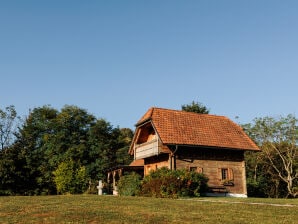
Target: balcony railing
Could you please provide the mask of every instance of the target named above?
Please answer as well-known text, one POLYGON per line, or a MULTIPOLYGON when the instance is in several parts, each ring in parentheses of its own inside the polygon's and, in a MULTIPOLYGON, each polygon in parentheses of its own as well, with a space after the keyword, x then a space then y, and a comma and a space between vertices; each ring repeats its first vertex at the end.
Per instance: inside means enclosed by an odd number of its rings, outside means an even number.
POLYGON ((136 144, 135 147, 135 159, 141 159, 156 155, 160 154, 159 153, 159 144, 158 139, 154 139, 154 140, 140 144, 136 144))

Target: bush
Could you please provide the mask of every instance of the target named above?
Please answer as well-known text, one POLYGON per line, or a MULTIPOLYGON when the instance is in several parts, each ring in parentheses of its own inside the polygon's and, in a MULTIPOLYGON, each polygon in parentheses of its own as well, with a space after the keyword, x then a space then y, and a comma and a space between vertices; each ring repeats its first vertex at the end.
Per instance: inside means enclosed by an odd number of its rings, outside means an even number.
POLYGON ((265 184, 259 181, 259 182, 254 180, 250 178, 247 178, 247 191, 248 197, 266 197, 266 193, 265 195, 266 189, 267 188, 265 184))
POLYGON ((80 166, 76 164, 73 160, 69 160, 59 164, 57 169, 53 172, 54 176, 54 181, 56 185, 57 191, 58 193, 65 194, 77 194, 82 193, 86 190, 87 186, 87 179, 86 170, 84 166, 80 166))
POLYGON ((0 196, 13 196, 14 195, 12 191, 10 190, 1 190, 0 188, 0 196))
POLYGON ((133 196, 138 195, 139 191, 140 191, 141 181, 141 176, 138 174, 134 172, 133 173, 126 175, 122 176, 119 180, 117 185, 118 189, 118 192, 120 196, 133 196))
POLYGON ((141 196, 146 196, 167 198, 188 197, 195 197, 200 196, 201 193, 206 192, 208 179, 202 174, 191 171, 183 170, 170 170, 166 168, 162 168, 150 173, 148 176, 146 176, 143 181, 140 193, 141 196))

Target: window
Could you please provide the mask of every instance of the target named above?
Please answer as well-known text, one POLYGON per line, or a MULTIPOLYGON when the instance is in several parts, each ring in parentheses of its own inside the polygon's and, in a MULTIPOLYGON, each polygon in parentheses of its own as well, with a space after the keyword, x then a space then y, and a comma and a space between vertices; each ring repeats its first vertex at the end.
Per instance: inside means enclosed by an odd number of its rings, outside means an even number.
POLYGON ((220 182, 224 185, 229 186, 233 186, 234 184, 234 179, 233 170, 230 168, 219 168, 218 171, 218 175, 220 182))
POLYGON ((199 167, 189 167, 189 171, 195 171, 193 172, 203 173, 203 168, 199 167))
POLYGON ((197 171, 197 167, 191 167, 190 166, 189 171, 193 171, 196 172, 197 171))
POLYGON ((224 169, 226 168, 222 169, 221 170, 221 180, 228 180, 229 179, 228 176, 228 169, 224 169))

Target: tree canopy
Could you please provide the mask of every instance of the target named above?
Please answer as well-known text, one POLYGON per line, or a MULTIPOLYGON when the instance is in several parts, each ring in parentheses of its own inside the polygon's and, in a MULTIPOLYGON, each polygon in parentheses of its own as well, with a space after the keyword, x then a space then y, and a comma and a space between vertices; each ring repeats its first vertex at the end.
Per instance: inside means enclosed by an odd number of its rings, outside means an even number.
POLYGON ((7 147, 11 144, 14 137, 14 134, 17 124, 16 122, 19 121, 19 116, 18 118, 17 113, 14 106, 13 105, 6 107, 4 111, 0 109, 0 150, 2 150, 7 147))
POLYGON ((103 119, 97 118, 83 109, 75 106, 66 105, 59 111, 49 106, 38 107, 32 110, 15 136, 15 141, 9 145, 5 143, 7 150, 0 152, 0 194, 17 194, 28 195, 45 194, 68 193, 81 193, 87 190, 91 190, 95 188, 95 183, 100 179, 105 177, 105 169, 121 164, 129 164, 132 159, 127 153, 130 142, 132 138, 132 131, 129 129, 114 128, 110 123, 103 119))
POLYGON ((251 136, 260 147, 262 151, 261 153, 252 154, 248 153, 246 157, 247 159, 247 164, 248 182, 253 191, 262 192, 263 196, 276 197, 298 197, 298 133, 297 120, 293 115, 289 115, 286 117, 274 118, 272 117, 256 118, 252 124, 243 125, 244 130, 251 136))
POLYGON ((191 104, 186 104, 181 106, 181 109, 184 111, 197 113, 202 114, 209 114, 210 110, 205 106, 202 103, 193 101, 192 100, 191 104))

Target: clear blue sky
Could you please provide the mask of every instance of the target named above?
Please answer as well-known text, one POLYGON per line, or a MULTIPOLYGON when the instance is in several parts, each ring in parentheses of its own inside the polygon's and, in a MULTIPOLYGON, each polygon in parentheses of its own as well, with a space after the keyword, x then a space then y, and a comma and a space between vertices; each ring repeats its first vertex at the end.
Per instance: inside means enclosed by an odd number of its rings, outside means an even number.
POLYGON ((83 1, 69 0, 45 1, 1 0, 0 5, 0 109, 13 104, 21 116, 28 115, 29 108, 41 107, 48 104, 59 110, 65 105, 75 105, 100 118, 104 118, 114 126, 133 128, 138 119, 152 106, 175 109, 180 109, 182 104, 187 104, 194 100, 202 103, 210 109, 212 114, 224 115, 239 123, 249 123, 256 117, 284 115, 291 113, 298 115, 298 1, 255 0, 193 0, 182 1, 168 0, 135 0, 83 1))

